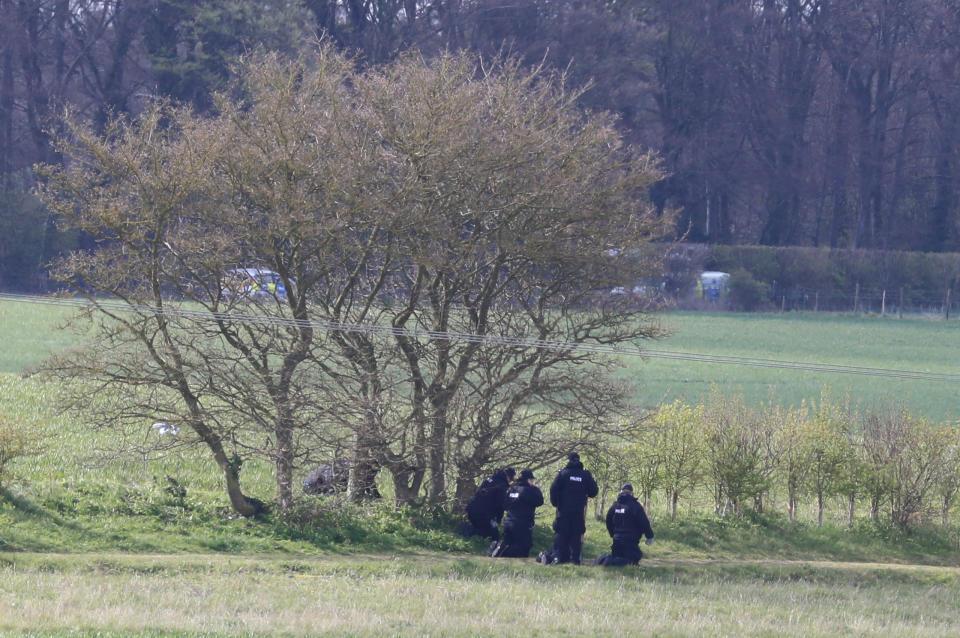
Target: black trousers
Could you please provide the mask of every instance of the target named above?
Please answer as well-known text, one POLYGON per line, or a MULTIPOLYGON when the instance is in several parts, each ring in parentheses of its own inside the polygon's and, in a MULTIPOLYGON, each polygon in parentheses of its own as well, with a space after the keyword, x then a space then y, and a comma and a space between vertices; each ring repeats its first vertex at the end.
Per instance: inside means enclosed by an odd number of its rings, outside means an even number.
POLYGON ((611 555, 625 560, 629 564, 638 564, 643 555, 639 547, 639 538, 619 538, 615 536, 611 546, 611 555))
POLYGON ((468 519, 472 527, 472 534, 489 538, 494 541, 499 540, 500 536, 499 531, 494 521, 489 516, 472 516, 468 515, 468 519))
POLYGON ((558 515, 553 526, 555 532, 554 543, 554 549, 557 555, 558 562, 563 563, 570 562, 580 565, 581 559, 583 536, 585 529, 585 522, 582 515, 558 515))
POLYGON ((501 543, 502 549, 497 555, 503 557, 519 557, 524 558, 528 557, 533 543, 532 534, 533 524, 526 521, 517 521, 508 517, 504 522, 503 531, 503 539, 501 543))

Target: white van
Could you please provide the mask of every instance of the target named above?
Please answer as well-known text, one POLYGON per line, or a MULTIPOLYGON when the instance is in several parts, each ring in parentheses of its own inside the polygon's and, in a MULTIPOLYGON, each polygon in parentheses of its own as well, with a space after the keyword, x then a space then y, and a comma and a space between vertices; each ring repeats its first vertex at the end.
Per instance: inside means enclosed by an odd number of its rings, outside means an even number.
POLYGON ((730 274, 725 272, 715 271, 705 271, 700 274, 698 281, 698 295, 700 298, 712 301, 719 300, 727 297, 729 290, 729 282, 730 274))

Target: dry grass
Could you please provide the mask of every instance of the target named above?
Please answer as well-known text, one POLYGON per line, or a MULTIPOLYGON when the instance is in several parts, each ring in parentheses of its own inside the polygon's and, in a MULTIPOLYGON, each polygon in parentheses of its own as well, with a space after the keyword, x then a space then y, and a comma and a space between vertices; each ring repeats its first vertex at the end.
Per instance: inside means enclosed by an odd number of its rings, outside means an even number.
POLYGON ((202 557, 62 557, 53 562, 10 554, 0 570, 0 632, 97 632, 135 634, 401 636, 575 636, 836 636, 840 635, 941 636, 960 634, 954 602, 960 590, 960 570, 953 568, 914 568, 881 565, 787 564, 648 562, 643 570, 606 570, 584 567, 542 568, 531 561, 368 557, 313 559, 202 557))

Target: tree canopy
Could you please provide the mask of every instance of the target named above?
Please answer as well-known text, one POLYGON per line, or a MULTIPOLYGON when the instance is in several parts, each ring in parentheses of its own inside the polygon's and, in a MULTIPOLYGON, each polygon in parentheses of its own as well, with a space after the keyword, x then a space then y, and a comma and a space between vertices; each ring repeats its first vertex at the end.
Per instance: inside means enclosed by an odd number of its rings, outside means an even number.
POLYGON ((446 54, 429 59, 409 54, 386 66, 363 69, 328 45, 294 59, 277 54, 254 54, 241 66, 236 83, 217 98, 210 116, 158 100, 139 117, 113 119, 100 131, 68 117, 57 149, 68 162, 47 167, 42 199, 72 228, 93 237, 96 247, 59 260, 55 275, 92 299, 102 346, 72 353, 50 363, 54 374, 88 379, 113 399, 114 410, 102 413, 102 422, 127 426, 158 418, 184 426, 196 444, 206 446, 223 473, 233 507, 250 515, 260 506, 240 489, 239 470, 244 459, 259 454, 276 467, 276 500, 282 508, 292 503, 294 473, 311 462, 339 457, 351 464, 350 495, 361 498, 377 470, 387 470, 398 502, 441 504, 466 495, 478 475, 502 461, 541 467, 575 446, 590 447, 607 431, 624 429, 628 392, 610 374, 614 361, 591 346, 635 343, 660 332, 638 309, 604 294, 630 269, 656 267, 637 257, 671 220, 655 214, 645 195, 661 174, 656 157, 624 144, 609 115, 585 112, 562 76, 543 69, 528 70, 515 59, 446 54), (254 295, 230 282, 237 267, 276 272, 284 286, 254 295))

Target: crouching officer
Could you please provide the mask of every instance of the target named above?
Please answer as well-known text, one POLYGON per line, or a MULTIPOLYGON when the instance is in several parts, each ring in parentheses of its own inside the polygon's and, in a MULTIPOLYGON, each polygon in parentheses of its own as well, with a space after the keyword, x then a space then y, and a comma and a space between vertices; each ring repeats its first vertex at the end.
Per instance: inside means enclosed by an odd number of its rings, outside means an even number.
POLYGON ((503 528, 503 538, 498 547, 493 551, 492 556, 497 557, 528 557, 533 543, 532 534, 536 508, 544 504, 543 494, 534 482, 534 476, 532 470, 524 469, 520 474, 520 478, 514 486, 510 488, 505 497, 504 506, 506 513, 503 528))
POLYGON ((583 539, 586 530, 585 521, 587 499, 598 495, 598 486, 589 471, 585 470, 578 454, 574 452, 568 455, 568 464, 558 473, 550 487, 550 501, 556 508, 556 518, 553 525, 555 536, 554 542, 555 562, 580 564, 583 539))
POLYGON ((643 507, 633 495, 633 486, 628 483, 623 485, 616 501, 609 509, 606 516, 606 526, 609 533, 612 538, 611 555, 620 564, 638 564, 643 555, 639 545, 641 537, 646 536, 646 545, 652 545, 654 534, 647 516, 643 507))
POLYGON ((504 511, 504 500, 508 489, 516 474, 513 468, 510 467, 496 471, 491 477, 484 479, 474 496, 468 504, 466 510, 469 523, 462 526, 461 531, 464 536, 478 535, 496 541, 500 538, 498 526, 502 520, 504 511))

